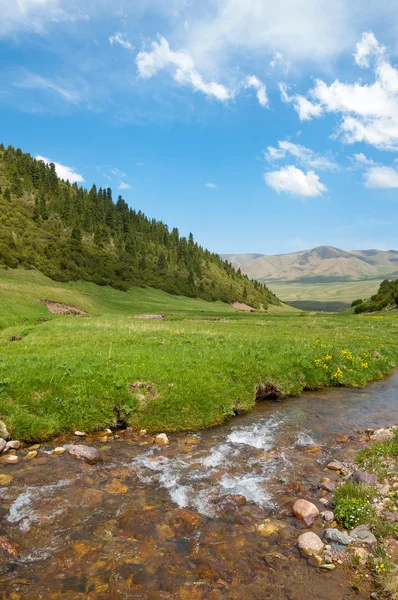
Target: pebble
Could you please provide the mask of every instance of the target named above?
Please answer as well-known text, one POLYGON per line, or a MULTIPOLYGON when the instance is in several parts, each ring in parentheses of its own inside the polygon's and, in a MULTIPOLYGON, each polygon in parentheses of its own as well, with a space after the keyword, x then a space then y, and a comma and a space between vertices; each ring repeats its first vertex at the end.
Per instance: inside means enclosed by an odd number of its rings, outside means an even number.
POLYGON ((325 570, 332 571, 336 568, 334 564, 324 563, 325 564, 321 564, 319 568, 325 570))
POLYGON ((169 440, 167 435, 164 433, 160 433, 162 434, 158 434, 155 438, 155 443, 159 445, 167 445, 169 444, 169 440))
POLYGON ((333 522, 334 520, 334 515, 333 511, 326 511, 323 513, 323 517, 325 521, 329 522, 333 522))
POLYGON ((31 460, 37 456, 37 450, 33 450, 29 452, 23 457, 23 460, 31 460))
POLYGON ((320 502, 324 505, 326 506, 329 502, 327 498, 320 498, 319 501, 320 502))
POLYGON ((114 434, 114 438, 115 440, 120 439, 120 436, 116 434, 115 436, 114 434))
POLYGON ((12 476, 5 474, 0 474, 0 485, 8 485, 12 480, 13 479, 12 476))
POLYGON ((80 460, 84 460, 84 461, 92 464, 100 461, 101 459, 99 452, 94 448, 89 446, 83 445, 66 445, 65 447, 69 454, 74 457, 80 460))
POLYGON ((112 434, 112 430, 108 428, 106 430, 105 428, 104 434, 108 435, 111 434, 112 434))
POLYGON ((339 471, 343 469, 344 469, 344 465, 339 461, 335 460, 328 463, 328 464, 326 468, 330 470, 339 471))
POLYGON ((143 429, 144 430, 140 430, 139 435, 141 437, 145 437, 147 434, 147 430, 143 429))
POLYGON ((319 515, 319 511, 317 507, 312 503, 308 501, 303 499, 298 499, 294 504, 292 508, 293 514, 304 522, 307 527, 311 527, 316 519, 319 515))
POLYGON ((353 482, 358 484, 360 483, 364 483, 368 485, 376 485, 379 483, 379 479, 373 474, 369 473, 365 471, 360 471, 360 470, 353 473, 349 476, 349 480, 353 481, 353 482))
POLYGON ((0 438, 0 454, 6 447, 7 442, 2 438, 0 438))
POLYGON ((79 431, 75 431, 74 434, 75 436, 82 437, 86 436, 86 433, 79 431))
POLYGON ((350 537, 355 541, 366 543, 370 545, 377 543, 376 537, 374 535, 365 525, 360 525, 353 529, 350 533, 350 537))
POLYGON ((299 536, 298 541, 298 546, 301 553, 307 556, 318 555, 322 553, 324 549, 324 544, 317 534, 311 532, 307 532, 299 536))
POLYGON ((335 485, 333 482, 329 481, 324 481, 326 482, 321 482, 318 484, 318 488, 322 490, 324 490, 328 492, 333 492, 335 489, 335 485))
POLYGON ((62 454, 66 452, 66 448, 62 447, 57 447, 53 450, 52 454, 54 455, 58 455, 62 454))
POLYGON ((351 538, 348 534, 337 529, 333 528, 329 528, 325 530, 324 539, 329 542, 333 542, 345 546, 351 544, 353 540, 351 538))
POLYGON ((41 445, 42 444, 36 444, 31 446, 30 445, 29 450, 36 450, 40 449, 41 445))
POLYGON ((20 449, 21 445, 21 443, 20 442, 16 440, 12 440, 12 441, 7 442, 6 447, 6 449, 12 449, 16 450, 20 449))
POLYGON ((11 455, 7 455, 3 458, 2 462, 4 462, 8 464, 14 464, 18 463, 19 458, 15 455, 13 455, 9 454, 11 455))

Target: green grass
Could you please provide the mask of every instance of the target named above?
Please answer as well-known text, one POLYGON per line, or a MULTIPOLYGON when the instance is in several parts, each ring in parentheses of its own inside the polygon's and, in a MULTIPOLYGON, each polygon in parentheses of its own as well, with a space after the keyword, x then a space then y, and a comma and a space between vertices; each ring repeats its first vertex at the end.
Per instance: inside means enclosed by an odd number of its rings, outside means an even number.
POLYGON ((350 385, 361 386, 390 372, 398 362, 398 319, 392 317, 321 315, 312 316, 294 311, 285 313, 281 307, 272 313, 243 314, 222 303, 213 303, 172 296, 157 290, 135 288, 126 293, 88 283, 57 284, 36 272, 0 271, 0 414, 14 437, 31 441, 44 439, 60 432, 77 429, 90 431, 112 425, 118 415, 134 427, 168 431, 206 427, 220 423, 233 414, 251 409, 255 402, 256 386, 266 381, 280 389, 282 395, 295 395, 306 389, 315 389, 329 385, 350 385), (73 318, 52 316, 41 302, 43 298, 74 304, 90 313, 90 317, 73 318), (132 314, 161 311, 167 315, 164 321, 137 320, 132 314), (130 393, 129 386, 137 381, 151 383, 154 391, 149 394, 140 389, 130 393), (22 336, 20 341, 8 341, 11 336, 22 336), (38 318, 50 318, 45 322, 37 322, 38 318))
POLYGON ((276 282, 271 285, 273 291, 279 298, 285 302, 293 303, 293 306, 304 310, 335 311, 341 311, 351 306, 352 301, 358 298, 367 298, 377 293, 382 279, 364 281, 324 283, 280 283, 276 282))

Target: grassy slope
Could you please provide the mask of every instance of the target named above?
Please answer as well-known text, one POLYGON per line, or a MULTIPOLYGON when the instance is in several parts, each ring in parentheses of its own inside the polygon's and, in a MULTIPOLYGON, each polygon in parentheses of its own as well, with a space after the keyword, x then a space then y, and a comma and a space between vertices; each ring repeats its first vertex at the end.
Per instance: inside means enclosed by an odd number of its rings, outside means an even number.
POLYGON ((255 386, 266 379, 278 385, 285 394, 297 394, 303 389, 335 384, 361 385, 390 371, 398 362, 398 319, 391 317, 310 316, 293 312, 284 314, 238 313, 225 305, 169 296, 160 291, 133 289, 128 294, 86 283, 61 286, 34 272, 5 271, 0 274, 0 321, 5 328, 0 333, 0 418, 4 418, 14 437, 35 441, 62 431, 77 429, 89 430, 111 425, 115 418, 114 407, 132 426, 158 430, 186 429, 209 426, 221 422, 236 410, 248 410, 254 405, 255 386), (54 317, 48 322, 36 323, 35 319, 50 315, 40 303, 42 295, 87 309, 92 316, 88 318, 54 317), (129 391, 129 384, 137 381, 155 383, 157 395, 143 402, 129 391), (148 321, 131 318, 130 314, 148 311, 166 312, 166 321, 148 321), (24 336, 21 341, 8 341, 12 335, 24 336))
POLYGON ((318 310, 329 310, 329 307, 333 308, 332 304, 341 303, 341 310, 350 306, 352 301, 358 298, 367 298, 376 293, 382 280, 374 280, 370 281, 347 282, 325 283, 314 284, 296 283, 274 283, 272 286, 274 293, 285 302, 295 302, 297 307, 305 308, 305 303, 312 304, 319 303, 318 310))

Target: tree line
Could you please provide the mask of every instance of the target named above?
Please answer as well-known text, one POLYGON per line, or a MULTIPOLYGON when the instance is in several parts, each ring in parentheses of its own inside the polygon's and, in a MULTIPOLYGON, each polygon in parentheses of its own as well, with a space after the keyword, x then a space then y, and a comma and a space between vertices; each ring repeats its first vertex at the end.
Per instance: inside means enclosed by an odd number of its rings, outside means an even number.
POLYGON ((13 147, 0 144, 0 266, 13 268, 20 267, 39 270, 54 280, 63 281, 84 280, 125 290, 134 285, 155 287, 170 293, 202 298, 209 301, 244 302, 256 306, 280 303, 273 293, 263 284, 249 278, 220 257, 197 244, 191 232, 188 237, 181 236, 177 228, 170 229, 161 221, 150 219, 141 212, 130 207, 120 194, 114 201, 111 188, 98 188, 94 185, 88 190, 77 184, 58 178, 54 163, 48 165, 13 147))

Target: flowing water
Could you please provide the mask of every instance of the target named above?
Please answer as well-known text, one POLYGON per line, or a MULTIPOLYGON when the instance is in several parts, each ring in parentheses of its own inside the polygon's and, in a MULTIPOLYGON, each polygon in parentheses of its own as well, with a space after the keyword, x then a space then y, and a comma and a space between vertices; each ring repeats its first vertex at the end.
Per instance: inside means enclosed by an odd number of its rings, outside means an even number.
POLYGON ((352 453, 360 444, 356 430, 398 422, 398 376, 397 372, 392 378, 359 391, 340 389, 308 394, 278 403, 261 403, 251 414, 235 418, 223 426, 191 435, 177 434, 170 436, 170 447, 156 447, 146 438, 123 435, 104 444, 97 436, 88 436, 84 443, 97 446, 104 460, 95 466, 80 462, 68 455, 52 456, 48 453, 54 446, 71 441, 68 437, 41 446, 37 458, 14 465, 0 465, 0 473, 13 476, 11 482, 0 489, 0 592, 5 600, 51 598, 80 599, 163 599, 200 600, 204 599, 347 600, 364 597, 350 587, 342 567, 326 574, 311 566, 297 553, 296 542, 302 526, 291 515, 291 503, 299 496, 319 503, 320 493, 317 486, 327 459, 344 457, 348 445, 352 453), (356 439, 347 445, 347 437, 353 435, 356 439))

